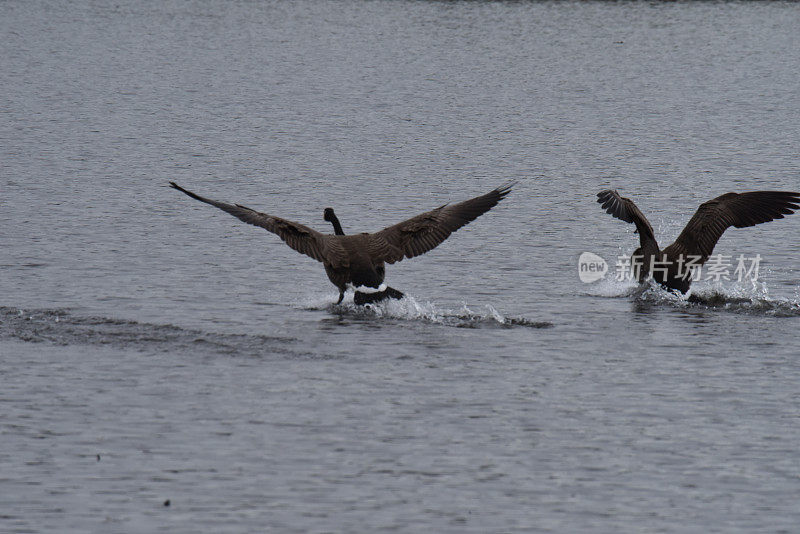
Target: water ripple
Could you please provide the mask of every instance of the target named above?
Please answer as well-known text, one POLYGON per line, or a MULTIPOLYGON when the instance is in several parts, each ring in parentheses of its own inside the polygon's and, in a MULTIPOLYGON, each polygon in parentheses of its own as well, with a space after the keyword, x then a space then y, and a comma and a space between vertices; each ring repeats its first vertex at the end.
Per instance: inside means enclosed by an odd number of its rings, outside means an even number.
POLYGON ((103 317, 77 316, 65 309, 44 309, 24 310, 11 307, 0 307, 0 339, 14 339, 35 343, 50 343, 58 345, 105 345, 117 348, 145 351, 189 351, 206 350, 217 353, 259 355, 273 354, 306 355, 290 347, 298 341, 292 338, 262 335, 218 333, 182 328, 178 326, 153 324, 103 317))

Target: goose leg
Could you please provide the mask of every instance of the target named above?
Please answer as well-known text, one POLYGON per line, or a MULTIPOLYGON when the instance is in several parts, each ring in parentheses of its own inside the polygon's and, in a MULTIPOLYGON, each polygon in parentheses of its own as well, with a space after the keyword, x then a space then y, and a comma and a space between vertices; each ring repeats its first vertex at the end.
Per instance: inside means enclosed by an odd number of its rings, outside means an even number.
POLYGON ((344 291, 340 291, 339 297, 336 303, 337 305, 341 303, 343 301, 344 295, 344 291))

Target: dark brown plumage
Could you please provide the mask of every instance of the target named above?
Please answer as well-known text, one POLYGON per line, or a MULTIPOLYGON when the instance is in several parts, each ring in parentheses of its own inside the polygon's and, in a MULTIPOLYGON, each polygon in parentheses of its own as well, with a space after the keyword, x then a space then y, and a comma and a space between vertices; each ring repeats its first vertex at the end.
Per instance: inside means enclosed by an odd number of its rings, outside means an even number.
MULTIPOLYGON (((368 293, 361 291, 355 291, 354 296, 354 303, 360 305, 377 302, 389 298, 400 299, 404 297, 404 293, 387 286, 385 290, 368 293)), ((323 216, 323 219, 331 223, 334 228, 335 235, 340 236, 345 235, 344 231, 338 218, 332 208, 325 208, 323 216)), ((341 303, 344 297, 344 292, 341 290, 337 304, 341 303)))
POLYGON ((717 242, 728 227, 743 228, 782 218, 800 208, 800 192, 758 191, 742 193, 727 193, 701 204, 674 243, 660 250, 650 224, 642 213, 631 200, 620 196, 616 190, 606 190, 598 193, 597 200, 608 213, 621 220, 635 224, 640 237, 640 247, 632 254, 632 264, 640 266, 638 279, 643 281, 650 276, 667 288, 687 292, 691 284, 691 273, 685 268, 691 258, 696 258, 692 265, 703 265, 712 253, 717 242), (654 262, 658 263, 659 269, 652 269, 654 262))
POLYGON ((221 209, 247 223, 261 227, 277 235, 293 249, 323 263, 329 279, 340 291, 339 303, 348 285, 380 288, 385 276, 385 263, 391 264, 420 255, 436 247, 454 232, 497 205, 510 191, 513 184, 502 186, 486 194, 453 205, 444 205, 372 234, 366 233, 345 236, 331 208, 325 209, 325 219, 333 222, 337 235, 324 234, 298 223, 256 211, 238 204, 230 204, 204 198, 170 181, 172 187, 195 199, 221 209))

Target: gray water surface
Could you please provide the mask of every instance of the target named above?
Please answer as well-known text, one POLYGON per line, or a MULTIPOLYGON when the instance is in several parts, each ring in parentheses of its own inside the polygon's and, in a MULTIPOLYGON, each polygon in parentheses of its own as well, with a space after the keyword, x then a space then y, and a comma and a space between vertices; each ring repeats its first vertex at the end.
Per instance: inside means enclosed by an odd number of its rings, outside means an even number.
POLYGON ((710 303, 697 305, 654 288, 643 292, 612 278, 586 285, 578 279, 577 257, 589 250, 613 264, 639 243, 633 227, 602 213, 594 195, 609 186, 634 199, 652 223, 663 247, 673 241, 699 204, 728 191, 800 189, 799 7, 796 3, 176 2, 4 2, 0 10, 0 530, 4 532, 796 532, 800 494, 800 215, 752 228, 727 230, 714 252, 763 258, 757 282, 701 282, 694 289, 710 303), (347 233, 375 231, 433 207, 482 194, 513 179, 518 183, 506 200, 425 255, 387 267, 387 282, 408 297, 366 309, 334 304, 338 294, 320 264, 289 249, 275 236, 167 188, 170 180, 211 198, 239 203, 331 233, 321 210, 334 207, 347 233))

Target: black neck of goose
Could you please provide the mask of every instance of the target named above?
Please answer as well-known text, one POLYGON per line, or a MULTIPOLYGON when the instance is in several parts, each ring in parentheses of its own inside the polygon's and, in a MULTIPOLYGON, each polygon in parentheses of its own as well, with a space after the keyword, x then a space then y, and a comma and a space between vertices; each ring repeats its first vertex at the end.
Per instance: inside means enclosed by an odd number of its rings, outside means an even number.
POLYGON ((330 221, 334 228, 335 235, 345 235, 341 225, 338 219, 335 215, 336 214, 331 213, 331 219, 330 221))

